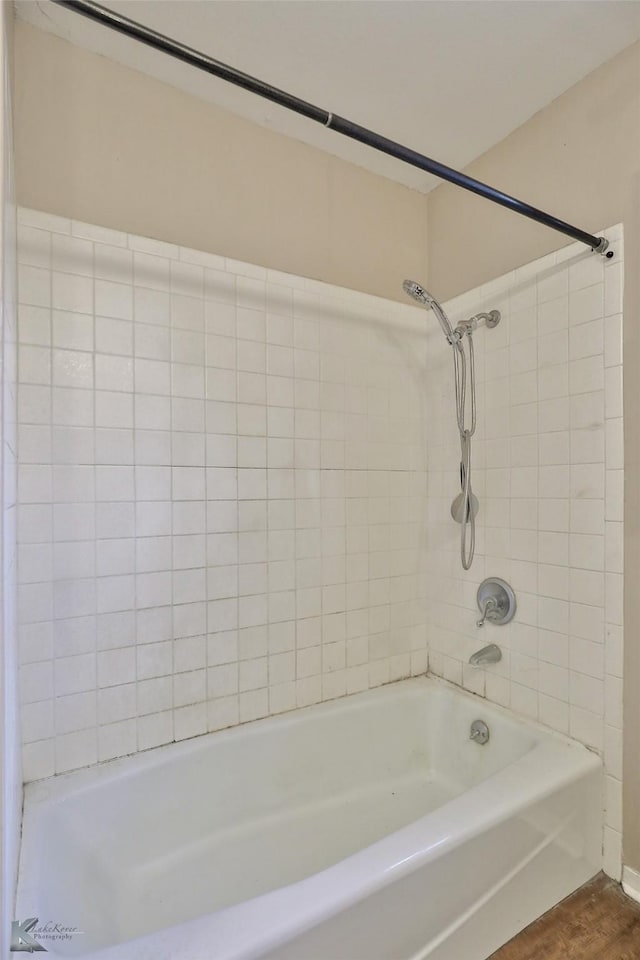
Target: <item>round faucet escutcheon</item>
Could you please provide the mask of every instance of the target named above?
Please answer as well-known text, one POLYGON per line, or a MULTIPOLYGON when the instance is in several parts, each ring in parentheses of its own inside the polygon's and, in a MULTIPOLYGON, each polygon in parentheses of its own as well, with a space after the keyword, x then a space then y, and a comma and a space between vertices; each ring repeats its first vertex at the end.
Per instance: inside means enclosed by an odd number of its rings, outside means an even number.
POLYGON ((482 616, 476 623, 478 627, 482 627, 487 621, 495 625, 504 625, 512 620, 516 611, 516 598, 513 589, 506 581, 496 577, 489 577, 479 585, 477 593, 477 604, 482 616))

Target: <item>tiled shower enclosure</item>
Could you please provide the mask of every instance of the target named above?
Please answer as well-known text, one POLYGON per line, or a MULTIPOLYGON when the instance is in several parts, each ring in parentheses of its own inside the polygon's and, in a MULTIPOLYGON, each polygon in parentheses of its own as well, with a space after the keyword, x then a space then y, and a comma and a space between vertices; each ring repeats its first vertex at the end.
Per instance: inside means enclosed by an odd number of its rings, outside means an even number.
POLYGON ((605 866, 613 877, 620 873, 622 626, 622 230, 607 231, 616 255, 610 263, 572 246, 447 304, 453 322, 484 309, 501 309, 501 324, 474 335, 478 372, 478 428, 473 450, 473 484, 479 499, 477 558, 466 575, 459 563, 459 529, 448 516, 459 482, 451 353, 434 316, 424 310, 155 241, 22 209, 19 218, 19 634, 25 779, 36 779, 425 672, 429 671, 574 737, 602 753, 607 764, 605 866), (476 585, 489 574, 509 580, 519 598, 517 618, 508 626, 477 628, 476 585), (469 667, 469 654, 491 640, 502 646, 503 660, 485 671, 469 667))

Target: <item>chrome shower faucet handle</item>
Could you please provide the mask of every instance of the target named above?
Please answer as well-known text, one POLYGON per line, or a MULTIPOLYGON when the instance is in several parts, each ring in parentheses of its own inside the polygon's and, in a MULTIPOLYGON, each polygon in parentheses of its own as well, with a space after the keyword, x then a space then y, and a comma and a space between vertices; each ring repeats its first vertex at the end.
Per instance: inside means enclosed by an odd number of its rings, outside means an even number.
POLYGON ((497 577, 491 577, 486 579, 479 585, 477 593, 477 604, 482 616, 477 622, 477 627, 482 627, 487 620, 491 623, 497 625, 504 625, 512 620, 516 611, 516 598, 513 590, 507 582, 497 577))
POLYGON ((489 619, 490 621, 494 621, 495 612, 498 611, 498 605, 497 601, 493 596, 489 596, 484 602, 484 608, 482 611, 482 615, 480 619, 475 622, 478 627, 484 627, 485 620, 489 619))

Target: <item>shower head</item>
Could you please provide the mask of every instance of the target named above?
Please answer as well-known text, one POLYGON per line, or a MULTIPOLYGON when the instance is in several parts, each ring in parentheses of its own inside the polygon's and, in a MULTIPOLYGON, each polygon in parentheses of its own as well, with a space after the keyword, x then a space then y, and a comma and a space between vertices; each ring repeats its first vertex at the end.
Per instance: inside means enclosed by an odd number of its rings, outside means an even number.
POLYGON ((437 317, 448 342, 453 345, 457 342, 457 338, 443 308, 437 300, 417 282, 409 280, 404 280, 403 285, 403 291, 419 303, 433 310, 437 317))
POLYGON ((429 305, 433 299, 429 293, 419 284, 415 281, 405 279, 403 282, 403 291, 420 303, 429 305))

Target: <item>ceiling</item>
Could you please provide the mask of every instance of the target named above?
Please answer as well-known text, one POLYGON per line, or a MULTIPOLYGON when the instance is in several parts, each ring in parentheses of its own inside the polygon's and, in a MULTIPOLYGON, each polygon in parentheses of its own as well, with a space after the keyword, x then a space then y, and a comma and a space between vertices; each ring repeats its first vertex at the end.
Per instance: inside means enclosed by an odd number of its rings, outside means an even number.
MULTIPOLYGON (((100 0, 106 6, 321 107, 345 117, 453 167, 461 169, 590 72, 640 37, 640 0, 100 0)), ((439 182, 422 172, 163 55, 44 0, 16 0, 17 16, 39 27, 209 101, 261 125, 307 143, 426 193, 439 182)))

